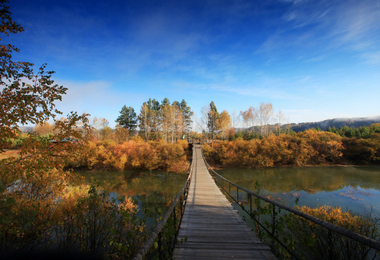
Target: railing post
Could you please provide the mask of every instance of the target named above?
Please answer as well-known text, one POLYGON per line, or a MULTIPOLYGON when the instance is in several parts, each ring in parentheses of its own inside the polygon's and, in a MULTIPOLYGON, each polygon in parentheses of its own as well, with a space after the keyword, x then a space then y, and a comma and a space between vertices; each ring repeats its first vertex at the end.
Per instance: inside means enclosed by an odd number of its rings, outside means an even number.
POLYGON ((239 188, 237 186, 237 202, 239 205, 239 188))
POLYGON ((273 205, 272 210, 272 233, 274 237, 275 233, 275 229, 276 231, 275 224, 276 226, 276 221, 275 217, 276 219, 275 205, 273 205))
POLYGON ((250 215, 252 218, 252 195, 250 194, 248 194, 248 198, 250 207, 250 215))
POLYGON ((158 235, 158 245, 159 259, 163 259, 162 250, 162 244, 161 235, 161 231, 158 235))
POLYGON ((328 255, 329 259, 333 259, 334 257, 334 249, 332 237, 332 233, 330 229, 328 229, 328 255))
POLYGON ((174 228, 175 231, 176 229, 176 207, 174 207, 173 214, 174 228))
POLYGON ((183 206, 185 197, 184 193, 182 196, 181 194, 180 201, 180 207, 181 217, 183 214, 183 206))

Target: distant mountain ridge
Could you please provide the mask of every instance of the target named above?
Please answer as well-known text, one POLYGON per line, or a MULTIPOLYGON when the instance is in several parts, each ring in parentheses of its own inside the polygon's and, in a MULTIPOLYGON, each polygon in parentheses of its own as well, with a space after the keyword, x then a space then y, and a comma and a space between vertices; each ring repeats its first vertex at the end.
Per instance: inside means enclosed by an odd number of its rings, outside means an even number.
MULTIPOLYGON (((375 117, 370 117, 348 118, 339 118, 329 119, 317 122, 310 122, 294 123, 288 124, 293 131, 297 132, 301 132, 308 129, 314 128, 318 128, 318 127, 322 130, 326 131, 329 127, 333 127, 337 128, 346 126, 351 127, 358 128, 362 126, 369 126, 375 123, 380 123, 380 115, 375 117)), ((21 126, 20 129, 23 132, 34 132, 34 126, 21 126)), ((252 131, 254 129, 259 132, 258 126, 248 128, 252 131)), ((235 128, 235 131, 239 131, 244 130, 244 128, 235 128)), ((269 127, 274 127, 273 125, 269 127)), ((285 125, 282 126, 285 127, 285 125)))
POLYGON ((289 125, 291 129, 296 132, 301 132, 308 129, 315 128, 319 127, 322 130, 326 131, 329 127, 333 127, 337 128, 346 126, 351 127, 358 128, 362 126, 369 126, 372 124, 376 123, 380 123, 380 116, 375 116, 377 117, 371 117, 349 118, 338 118, 325 120, 318 122, 293 123, 289 125))

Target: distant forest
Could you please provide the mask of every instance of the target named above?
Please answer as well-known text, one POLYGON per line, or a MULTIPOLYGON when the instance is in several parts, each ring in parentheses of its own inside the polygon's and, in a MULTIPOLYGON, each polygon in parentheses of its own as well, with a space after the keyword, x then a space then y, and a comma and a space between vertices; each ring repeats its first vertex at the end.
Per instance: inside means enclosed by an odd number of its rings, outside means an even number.
POLYGON ((329 130, 329 128, 342 128, 346 126, 349 127, 357 128, 365 126, 371 126, 371 125, 376 123, 380 123, 380 117, 375 117, 377 118, 360 118, 338 119, 330 119, 318 122, 308 122, 295 124, 295 123, 290 124, 290 129, 294 131, 295 132, 302 132, 309 129, 316 128, 314 129, 319 129, 325 131, 329 130))

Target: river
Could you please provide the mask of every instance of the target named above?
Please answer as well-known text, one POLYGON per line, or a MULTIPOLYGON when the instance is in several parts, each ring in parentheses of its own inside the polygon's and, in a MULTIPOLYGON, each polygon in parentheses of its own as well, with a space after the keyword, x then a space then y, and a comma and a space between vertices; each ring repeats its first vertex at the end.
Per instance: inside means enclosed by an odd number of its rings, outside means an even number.
POLYGON ((115 171, 83 171, 79 173, 84 177, 87 184, 100 185, 98 186, 109 192, 112 197, 131 196, 138 207, 138 216, 141 218, 146 218, 148 228, 154 227, 157 219, 164 214, 183 186, 187 177, 187 174, 162 172, 156 171, 127 171, 123 172, 115 171))
POLYGON ((299 198, 298 205, 303 206, 315 207, 326 205, 337 207, 338 206, 345 210, 365 215, 372 211, 374 215, 379 215, 380 211, 380 167, 314 167, 292 168, 252 169, 225 169, 216 171, 231 181, 249 190, 256 191, 256 182, 260 184, 260 194, 265 195, 287 206, 294 206, 296 198, 299 198))
MULTIPOLYGON (((294 206, 296 198, 300 198, 297 205, 302 206, 316 207, 322 205, 339 206, 344 210, 366 215, 372 210, 374 216, 380 216, 380 167, 306 167, 302 168, 281 168, 259 169, 224 169, 217 172, 238 185, 255 192, 256 181, 260 184, 260 194, 265 195, 287 206, 294 206)), ((165 212, 182 187, 186 179, 186 174, 150 171, 129 171, 123 172, 109 171, 103 172, 95 171, 81 172, 88 184, 97 184, 109 192, 115 197, 120 196, 131 196, 139 208, 139 216, 147 218, 151 224, 165 212)))

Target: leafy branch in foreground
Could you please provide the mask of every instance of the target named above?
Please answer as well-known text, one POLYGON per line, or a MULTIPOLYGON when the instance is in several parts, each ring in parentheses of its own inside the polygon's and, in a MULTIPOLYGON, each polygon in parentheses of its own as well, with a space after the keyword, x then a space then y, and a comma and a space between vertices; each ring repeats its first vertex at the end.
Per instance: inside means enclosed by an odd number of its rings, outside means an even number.
MULTIPOLYGON (((75 164, 81 153, 91 131, 86 114, 80 115, 73 112, 61 120, 56 120, 56 115, 62 113, 55 108, 55 102, 61 100, 67 89, 54 83, 52 71, 46 71, 46 64, 42 65, 37 72, 33 72, 33 63, 12 61, 12 53, 20 50, 9 44, 0 46, 0 152, 2 154, 20 132, 19 124, 41 124, 51 119, 55 119, 55 133, 51 137, 51 141, 39 138, 37 134, 31 133, 23 141, 18 157, 11 157, 0 160, 0 251, 13 254, 23 252, 34 252, 54 249, 66 252, 71 250, 117 258, 131 256, 134 249, 139 242, 140 226, 137 220, 135 206, 129 198, 119 201, 114 201, 105 193, 81 184, 81 177, 66 168, 71 165, 75 164)), ((0 0, 0 17, 1 21, 0 32, 7 35, 24 31, 22 27, 12 20, 7 0, 0 0)))

